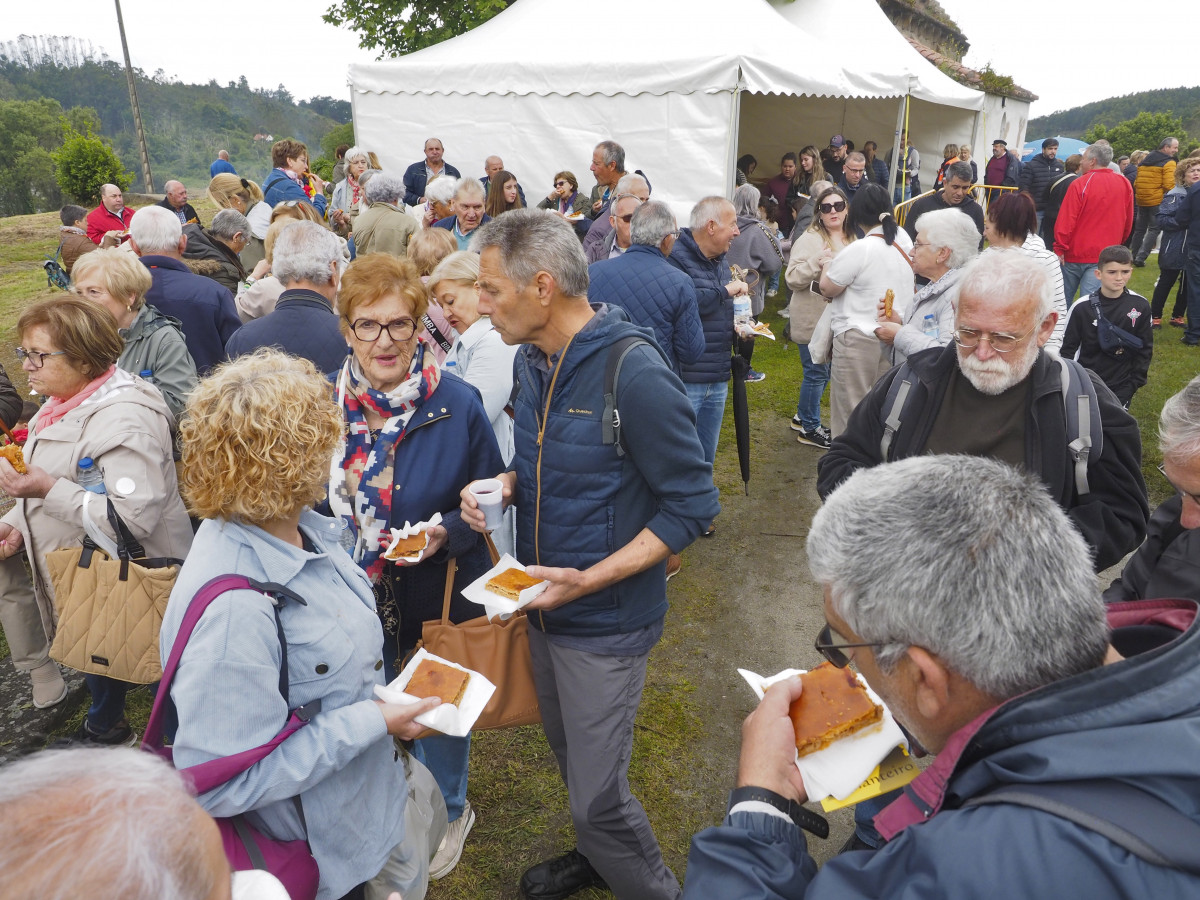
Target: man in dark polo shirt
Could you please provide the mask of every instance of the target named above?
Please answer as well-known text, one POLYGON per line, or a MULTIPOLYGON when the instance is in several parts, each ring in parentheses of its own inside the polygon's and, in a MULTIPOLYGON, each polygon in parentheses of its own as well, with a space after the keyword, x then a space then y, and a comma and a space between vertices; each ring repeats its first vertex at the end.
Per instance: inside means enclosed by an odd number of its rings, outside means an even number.
POLYGON ((910 394, 887 452, 888 460, 929 453, 961 453, 993 457, 1037 474, 1091 547, 1097 572, 1112 565, 1140 544, 1147 528, 1148 502, 1140 465, 1141 451, 1139 426, 1099 378, 1088 372, 1095 393, 1102 427, 1103 447, 1088 457, 1086 493, 1080 493, 1069 445, 1059 361, 1040 350, 1052 334, 1057 317, 1050 287, 1041 264, 1022 254, 985 254, 967 267, 961 281, 954 343, 913 354, 906 365, 886 374, 851 414, 847 427, 818 464, 818 492, 825 498, 855 470, 881 463, 888 393, 900 371, 910 383, 910 394))
POLYGON ((971 197, 972 177, 970 163, 959 161, 946 168, 944 186, 934 194, 915 200, 908 212, 904 226, 910 237, 916 242, 919 217, 926 212, 943 209, 956 209, 968 215, 974 221, 982 239, 984 228, 984 215, 980 204, 971 197))

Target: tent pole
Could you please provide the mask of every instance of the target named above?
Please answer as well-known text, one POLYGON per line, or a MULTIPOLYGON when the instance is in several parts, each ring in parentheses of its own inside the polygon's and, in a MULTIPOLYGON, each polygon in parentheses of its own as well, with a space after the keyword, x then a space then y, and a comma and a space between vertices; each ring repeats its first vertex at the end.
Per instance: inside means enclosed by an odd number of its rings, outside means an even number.
POLYGON ((975 113, 972 135, 971 150, 973 157, 981 158, 977 148, 980 136, 983 132, 984 123, 983 121, 984 113, 982 109, 975 113))
POLYGON ((733 89, 733 95, 731 101, 731 118, 729 130, 730 139, 728 144, 726 177, 727 189, 727 194, 731 199, 736 179, 736 163, 740 132, 741 78, 740 69, 738 80, 733 89))
POLYGON ((898 168, 896 162, 899 158, 900 133, 904 125, 907 96, 901 98, 898 108, 891 157, 894 163, 890 167, 888 188, 889 196, 894 198, 895 192, 898 168))

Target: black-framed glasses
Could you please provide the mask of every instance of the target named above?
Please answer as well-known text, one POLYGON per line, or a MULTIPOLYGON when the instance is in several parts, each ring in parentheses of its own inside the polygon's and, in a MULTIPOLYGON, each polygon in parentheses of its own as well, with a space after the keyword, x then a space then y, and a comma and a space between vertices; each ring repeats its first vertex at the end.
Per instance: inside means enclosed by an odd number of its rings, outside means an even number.
POLYGON ((41 369, 44 365, 45 359, 54 356, 65 355, 66 351, 43 352, 27 350, 17 346, 15 353, 18 359, 22 362, 28 359, 34 369, 41 369))
POLYGON ((845 649, 865 647, 880 647, 892 642, 885 641, 852 643, 835 643, 832 627, 827 623, 820 631, 814 643, 814 647, 825 659, 838 668, 845 668, 850 662, 850 658, 842 651, 845 649))
POLYGON ((358 339, 369 342, 377 340, 385 329, 392 340, 399 343, 409 340, 415 332, 417 323, 412 318, 402 318, 384 324, 368 319, 359 319, 350 324, 351 331, 358 339))
POLYGON ((820 212, 827 214, 833 212, 843 212, 847 207, 846 201, 841 200, 840 200, 829 203, 820 203, 819 208, 820 212))
POLYGON ((630 213, 630 214, 615 216, 613 217, 629 225, 634 214, 630 213))
POLYGON ((1003 333, 991 333, 974 329, 960 328, 955 331, 953 336, 956 343, 965 349, 974 349, 982 340, 987 340, 993 350, 999 353, 1007 353, 1013 350, 1036 330, 1037 326, 1019 336, 1003 333))

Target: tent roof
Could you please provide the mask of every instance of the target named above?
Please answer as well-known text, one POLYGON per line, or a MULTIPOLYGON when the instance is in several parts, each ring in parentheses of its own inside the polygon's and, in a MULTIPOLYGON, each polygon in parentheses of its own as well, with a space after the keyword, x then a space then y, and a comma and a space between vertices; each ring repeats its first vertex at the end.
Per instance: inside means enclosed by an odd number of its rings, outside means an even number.
MULTIPOLYGON (((350 79, 355 92, 401 94, 509 94, 522 95, 715 93, 740 88, 751 93, 860 98, 900 97, 908 92, 913 75, 897 61, 905 59, 894 47, 873 59, 870 66, 849 63, 842 33, 838 51, 825 50, 803 24, 789 24, 764 0, 605 0, 600 21, 593 0, 520 0, 486 23, 452 39, 395 60, 350 66, 350 79), (593 21, 596 26, 581 33, 573 24, 593 21)), ((950 84, 944 96, 926 98, 977 109, 983 97, 947 79, 925 61, 892 29, 897 45, 929 71, 950 84)), ((841 12, 851 0, 818 0, 841 12)))
POLYGON ((893 24, 875 0, 768 0, 778 13, 794 25, 805 29, 820 43, 840 47, 838 55, 843 66, 863 72, 884 71, 905 79, 912 96, 931 102, 978 110, 984 107, 984 94, 961 84, 948 76, 918 52, 893 24))

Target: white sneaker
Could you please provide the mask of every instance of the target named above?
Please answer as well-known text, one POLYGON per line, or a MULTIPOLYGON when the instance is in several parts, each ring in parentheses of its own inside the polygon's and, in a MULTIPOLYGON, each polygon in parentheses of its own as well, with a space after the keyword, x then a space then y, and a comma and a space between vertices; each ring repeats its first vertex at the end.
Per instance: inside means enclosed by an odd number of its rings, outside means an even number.
POLYGON ((430 863, 430 878, 435 880, 443 878, 451 872, 459 862, 465 841, 475 821, 475 815, 470 803, 466 801, 462 815, 449 825, 445 835, 430 863))

